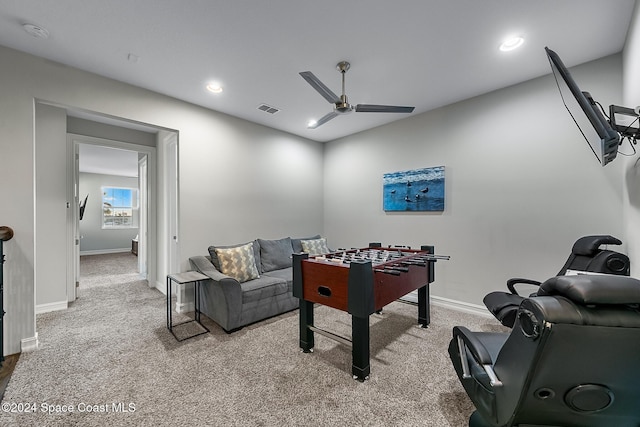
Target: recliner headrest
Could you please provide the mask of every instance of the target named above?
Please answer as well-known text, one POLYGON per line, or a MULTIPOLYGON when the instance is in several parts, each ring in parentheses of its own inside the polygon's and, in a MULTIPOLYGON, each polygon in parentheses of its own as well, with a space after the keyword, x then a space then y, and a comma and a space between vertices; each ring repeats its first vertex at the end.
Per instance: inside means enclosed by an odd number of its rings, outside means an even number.
POLYGON ((623 243, 618 239, 609 235, 595 235, 591 236, 585 236, 577 240, 574 244, 572 248, 572 253, 578 255, 589 256, 593 256, 598 250, 600 246, 604 244, 620 245, 623 243))
POLYGON ((562 296, 580 305, 601 304, 613 305, 620 304, 640 304, 640 280, 625 276, 609 275, 576 275, 574 276, 559 276, 551 278, 542 283, 537 294, 539 296, 552 296, 557 295, 562 296))

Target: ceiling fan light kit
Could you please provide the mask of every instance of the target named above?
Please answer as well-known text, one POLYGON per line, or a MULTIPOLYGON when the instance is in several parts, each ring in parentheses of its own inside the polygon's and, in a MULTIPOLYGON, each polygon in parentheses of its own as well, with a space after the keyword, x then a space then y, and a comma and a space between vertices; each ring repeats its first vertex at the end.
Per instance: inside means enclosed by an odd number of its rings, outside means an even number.
POLYGON ((353 112, 400 113, 412 113, 415 107, 398 106, 367 104, 357 104, 355 107, 349 104, 345 91, 345 74, 350 68, 350 63, 346 61, 341 61, 336 66, 337 70, 342 74, 342 95, 338 96, 325 85, 310 71, 304 71, 299 73, 314 89, 330 103, 334 105, 333 111, 332 111, 316 121, 311 121, 307 127, 313 129, 318 127, 339 115, 343 115, 353 112))

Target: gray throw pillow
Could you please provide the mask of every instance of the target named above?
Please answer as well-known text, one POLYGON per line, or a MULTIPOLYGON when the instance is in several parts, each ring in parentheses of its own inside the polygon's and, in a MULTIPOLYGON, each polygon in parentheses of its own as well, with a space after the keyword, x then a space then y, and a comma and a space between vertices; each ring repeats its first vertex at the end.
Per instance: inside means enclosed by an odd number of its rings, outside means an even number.
POLYGON ((262 266, 262 271, 266 272, 286 268, 292 266, 292 257, 293 251, 290 237, 277 240, 269 240, 257 239, 260 246, 260 258, 262 266))

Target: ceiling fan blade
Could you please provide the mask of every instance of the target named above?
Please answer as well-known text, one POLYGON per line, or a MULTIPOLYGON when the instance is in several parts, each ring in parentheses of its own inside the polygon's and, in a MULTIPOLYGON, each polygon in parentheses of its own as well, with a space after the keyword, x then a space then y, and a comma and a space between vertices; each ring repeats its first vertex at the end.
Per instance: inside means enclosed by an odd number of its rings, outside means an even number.
POLYGON ((308 83, 330 103, 334 103, 340 102, 340 98, 318 79, 312 72, 308 71, 304 71, 299 73, 308 83))
POLYGON ((338 113, 332 111, 324 116, 318 120, 315 124, 308 126, 309 129, 314 129, 324 124, 334 118, 338 116, 338 113))
POLYGON ((370 104, 357 104, 355 112, 373 112, 396 113, 412 113, 415 107, 399 106, 378 105, 370 104))

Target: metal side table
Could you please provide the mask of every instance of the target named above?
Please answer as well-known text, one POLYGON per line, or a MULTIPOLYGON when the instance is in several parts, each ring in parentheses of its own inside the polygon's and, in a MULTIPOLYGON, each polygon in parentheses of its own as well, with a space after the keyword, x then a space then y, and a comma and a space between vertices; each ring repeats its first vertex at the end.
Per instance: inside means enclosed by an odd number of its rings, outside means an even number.
POLYGON ((189 272, 175 273, 167 275, 166 283, 167 315, 167 327, 178 342, 210 332, 209 329, 201 323, 200 300, 200 282, 209 278, 207 276, 195 271, 187 271, 189 272), (185 321, 177 324, 173 324, 172 319, 171 294, 173 282, 179 287, 193 282, 194 294, 194 307, 195 305, 194 319, 185 321), (173 327, 189 323, 193 322, 198 323, 204 330, 196 334, 182 338, 178 338, 173 330, 173 327))

